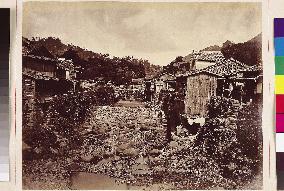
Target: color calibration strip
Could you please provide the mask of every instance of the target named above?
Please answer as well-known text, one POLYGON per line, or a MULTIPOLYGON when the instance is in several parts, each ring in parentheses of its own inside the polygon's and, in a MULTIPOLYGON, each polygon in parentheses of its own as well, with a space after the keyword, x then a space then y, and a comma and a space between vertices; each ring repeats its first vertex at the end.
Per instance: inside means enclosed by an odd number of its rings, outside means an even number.
POLYGON ((277 178, 277 184, 278 190, 283 190, 284 188, 284 18, 275 18, 274 21, 274 36, 275 58, 275 83, 276 105, 276 148, 277 154, 276 152, 277 178))
POLYGON ((10 32, 10 9, 2 8, 0 11, 0 181, 9 181, 9 135, 10 137, 9 128, 9 72, 9 66, 10 32))

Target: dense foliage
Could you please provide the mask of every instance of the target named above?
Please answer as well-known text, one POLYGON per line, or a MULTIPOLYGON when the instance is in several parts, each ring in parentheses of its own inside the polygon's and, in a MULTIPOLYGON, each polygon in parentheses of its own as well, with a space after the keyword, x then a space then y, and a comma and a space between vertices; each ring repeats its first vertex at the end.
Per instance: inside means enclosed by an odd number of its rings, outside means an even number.
POLYGON ((37 104, 38 109, 42 111, 38 113, 36 124, 32 127, 25 127, 23 131, 23 141, 29 145, 32 149, 38 153, 40 157, 51 156, 65 155, 73 149, 78 148, 81 144, 82 140, 82 136, 80 136, 82 125, 90 113, 90 109, 95 105, 109 105, 115 102, 113 89, 109 87, 104 88, 100 87, 95 91, 73 93, 55 96, 52 101, 44 105, 37 104))
POLYGON ((259 35, 252 39, 246 42, 242 43, 235 44, 231 44, 222 47, 221 51, 225 57, 227 59, 232 57, 233 58, 241 62, 250 66, 260 64, 262 59, 261 54, 262 56, 262 47, 261 34, 259 34, 259 35))
POLYGON ((174 74, 185 72, 190 70, 193 69, 193 62, 192 60, 188 61, 185 61, 183 57, 181 56, 179 56, 169 64, 163 67, 163 73, 174 74))
POLYGON ((256 172, 257 173, 261 171, 262 157, 263 150, 262 148, 263 144, 262 133, 262 127, 261 129, 262 123, 262 104, 257 103, 259 104, 252 104, 248 106, 243 108, 240 112, 238 116, 237 127, 238 127, 236 136, 239 141, 241 150, 243 151, 243 153, 251 159, 255 161, 255 162, 252 167, 253 167, 255 173, 256 172))
POLYGON ((254 103, 248 106, 241 107, 235 100, 219 97, 213 97, 210 102, 209 107, 209 114, 210 118, 201 129, 198 135, 196 146, 201 149, 206 156, 214 158, 219 166, 221 174, 223 177, 232 181, 228 186, 228 188, 239 188, 243 185, 244 186, 249 182, 254 179, 256 175, 261 172, 262 163, 261 159, 262 155, 261 110, 259 108, 260 105, 254 103))
POLYGON ((46 56, 56 58, 62 57, 73 61, 75 66, 79 68, 79 72, 77 75, 78 79, 90 80, 91 79, 96 80, 111 81, 117 85, 130 83, 133 79, 137 78, 152 77, 160 73, 161 68, 162 67, 150 64, 148 60, 134 58, 133 56, 119 57, 111 56, 107 54, 96 53, 79 47, 71 44, 66 45, 59 40, 61 39, 49 37, 47 38, 34 38, 30 40, 23 38, 23 51, 28 54, 31 54, 41 56, 46 56))
POLYGON ((220 96, 216 97, 212 97, 208 105, 208 116, 210 119, 213 118, 220 117, 230 111, 230 110, 232 106, 232 102, 231 100, 224 97, 219 97, 220 96))
POLYGON ((144 63, 148 63, 148 61, 140 59, 140 60, 134 58, 129 56, 121 58, 117 57, 110 58, 108 54, 104 54, 97 57, 91 58, 88 62, 84 71, 82 71, 82 79, 96 79, 101 78, 105 80, 106 81, 111 81, 118 85, 121 84, 125 84, 129 83, 133 80, 131 79, 139 78, 143 78, 146 76, 145 72, 144 63))

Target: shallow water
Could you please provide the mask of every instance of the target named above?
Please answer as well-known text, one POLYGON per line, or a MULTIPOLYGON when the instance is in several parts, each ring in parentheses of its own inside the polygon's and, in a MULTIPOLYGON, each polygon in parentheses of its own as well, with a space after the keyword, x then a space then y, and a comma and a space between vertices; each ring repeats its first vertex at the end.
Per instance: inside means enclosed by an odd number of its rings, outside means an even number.
POLYGON ((139 186, 127 185, 126 183, 122 184, 115 182, 116 179, 110 177, 106 175, 91 173, 82 172, 78 172, 71 177, 71 189, 74 190, 147 190, 145 191, 152 190, 164 190, 168 188, 171 188, 170 185, 164 183, 158 184, 154 184, 150 186, 139 186))
POLYGON ((124 184, 120 184, 116 182, 115 183, 115 178, 112 178, 106 175, 91 173, 82 172, 78 172, 78 173, 72 175, 71 180, 71 189, 76 190, 127 190, 129 189, 125 183, 124 184))

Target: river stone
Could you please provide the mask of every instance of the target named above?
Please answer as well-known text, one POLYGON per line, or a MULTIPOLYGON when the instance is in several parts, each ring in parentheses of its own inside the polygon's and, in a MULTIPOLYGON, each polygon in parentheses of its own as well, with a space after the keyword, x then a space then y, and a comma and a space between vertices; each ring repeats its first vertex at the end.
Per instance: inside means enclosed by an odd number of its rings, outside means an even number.
POLYGON ((149 157, 149 161, 156 166, 161 165, 163 165, 164 160, 162 160, 160 156, 156 157, 149 157))
POLYGON ((127 143, 123 143, 123 144, 118 145, 117 149, 118 151, 119 152, 127 149, 131 146, 127 143))
POLYGON ((162 153, 161 152, 161 151, 157 149, 154 149, 152 150, 148 153, 152 156, 157 156, 162 153))
POLYGON ((175 148, 179 146, 178 142, 174 141, 171 141, 169 145, 171 148, 175 148))
POLYGON ((114 158, 114 160, 118 161, 119 159, 120 161, 120 156, 115 155, 114 158))
POLYGON ((79 165, 76 163, 71 163, 71 164, 67 166, 67 169, 71 171, 76 171, 80 170, 80 165, 79 165))
POLYGON ((143 131, 148 131, 152 128, 146 125, 142 125, 144 126, 140 127, 140 130, 143 131))
POLYGON ((85 162, 90 162, 93 158, 94 157, 93 156, 91 154, 87 155, 83 156, 85 155, 81 156, 81 160, 85 162))
POLYGON ((124 150, 123 153, 125 156, 132 156, 133 157, 138 155, 138 151, 137 150, 133 148, 131 148, 124 150))
POLYGON ((106 129, 108 129, 104 126, 101 126, 101 128, 98 128, 98 132, 99 134, 103 134, 106 133, 106 129))
POLYGON ((230 129, 236 130, 238 128, 237 124, 233 123, 235 124, 231 124, 227 127, 230 129))

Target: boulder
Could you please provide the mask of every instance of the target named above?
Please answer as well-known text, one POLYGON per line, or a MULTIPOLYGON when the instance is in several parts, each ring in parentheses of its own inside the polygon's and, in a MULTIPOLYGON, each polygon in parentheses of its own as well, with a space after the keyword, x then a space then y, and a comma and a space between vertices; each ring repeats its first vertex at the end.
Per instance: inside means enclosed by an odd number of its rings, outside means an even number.
POLYGON ((141 127, 140 126, 140 131, 148 131, 152 128, 150 126, 144 125, 141 127))
POLYGON ((90 153, 89 155, 85 155, 81 156, 81 160, 85 162, 90 162, 93 158, 93 157, 90 153))
POLYGON ((174 141, 171 141, 169 145, 171 148, 175 148, 179 146, 178 142, 174 141))
POLYGON ((161 154, 161 151, 157 149, 154 149, 150 151, 149 154, 149 155, 153 156, 157 156, 161 154))
POLYGON ((118 152, 128 149, 130 146, 131 145, 127 143, 123 143, 117 146, 117 148, 118 152))
POLYGON ((137 150, 133 148, 129 148, 120 153, 124 156, 134 157, 137 156, 139 154, 137 150))

